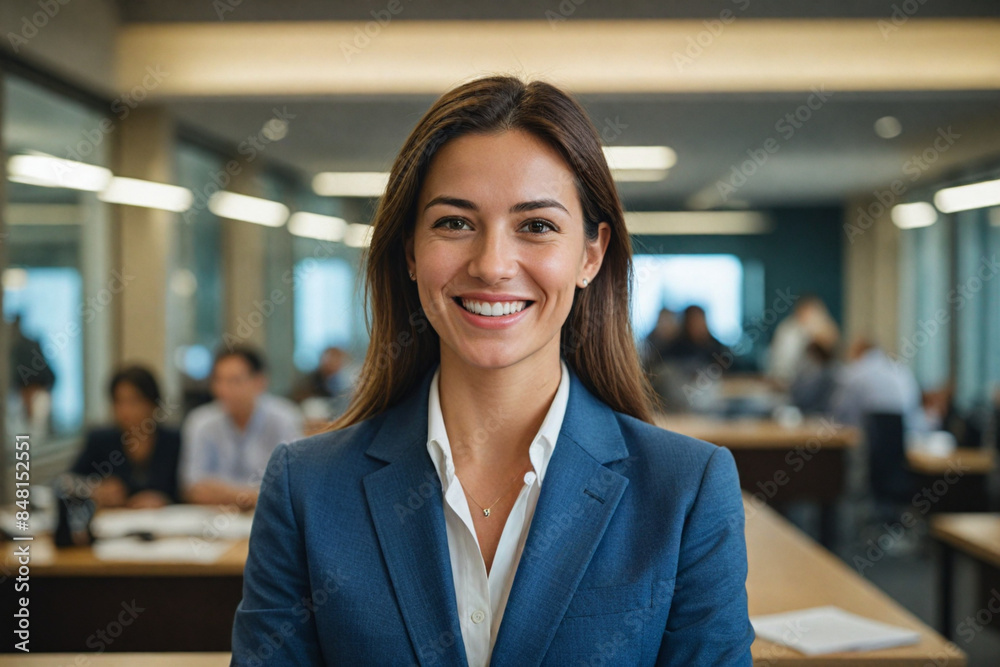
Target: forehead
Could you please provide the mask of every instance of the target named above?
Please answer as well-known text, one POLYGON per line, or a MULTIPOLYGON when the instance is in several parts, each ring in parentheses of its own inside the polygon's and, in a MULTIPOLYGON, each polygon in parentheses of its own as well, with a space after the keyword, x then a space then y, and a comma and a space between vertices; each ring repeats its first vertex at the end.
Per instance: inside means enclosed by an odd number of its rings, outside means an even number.
POLYGON ((230 374, 250 374, 251 370, 250 365, 244 358, 238 355, 228 355, 218 360, 215 366, 214 371, 216 375, 221 373, 230 374))
POLYGON ((470 200, 482 207, 496 206, 505 208, 514 203, 545 198, 556 198, 576 217, 580 212, 580 205, 573 172, 556 149, 531 133, 521 130, 513 130, 492 134, 467 134, 448 141, 433 157, 418 198, 418 211, 432 198, 443 194, 470 200))

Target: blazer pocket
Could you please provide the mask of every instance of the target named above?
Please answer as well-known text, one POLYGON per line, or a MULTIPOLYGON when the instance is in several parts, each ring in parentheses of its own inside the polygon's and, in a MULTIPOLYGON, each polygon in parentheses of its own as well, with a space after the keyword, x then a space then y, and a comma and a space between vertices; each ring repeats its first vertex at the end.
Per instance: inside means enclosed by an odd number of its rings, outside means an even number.
POLYGON ((619 613, 652 607, 652 587, 649 579, 635 583, 577 589, 565 613, 565 617, 590 616, 619 613))

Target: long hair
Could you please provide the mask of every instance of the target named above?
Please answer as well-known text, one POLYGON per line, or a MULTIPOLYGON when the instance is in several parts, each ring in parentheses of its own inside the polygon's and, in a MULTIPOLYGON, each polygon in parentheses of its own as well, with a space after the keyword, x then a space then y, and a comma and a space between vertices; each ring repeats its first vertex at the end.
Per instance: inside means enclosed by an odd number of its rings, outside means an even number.
POLYGON ((640 365, 630 320, 630 286, 633 275, 632 252, 619 196, 604 156, 598 133, 579 103, 557 87, 542 81, 524 82, 511 75, 486 76, 458 86, 441 96, 418 122, 393 163, 385 192, 379 201, 374 217, 371 243, 362 255, 365 277, 364 287, 365 321, 371 339, 357 383, 345 412, 325 430, 337 430, 377 415, 400 401, 440 359, 440 340, 422 310, 416 285, 408 277, 405 244, 414 231, 417 201, 431 158, 446 142, 464 134, 489 134, 518 129, 529 132, 556 149, 574 174, 574 181, 582 206, 586 238, 596 240, 600 221, 610 224, 610 239, 600 270, 587 287, 576 289, 571 310, 561 332, 561 354, 589 391, 613 409, 649 423, 660 401, 640 365))

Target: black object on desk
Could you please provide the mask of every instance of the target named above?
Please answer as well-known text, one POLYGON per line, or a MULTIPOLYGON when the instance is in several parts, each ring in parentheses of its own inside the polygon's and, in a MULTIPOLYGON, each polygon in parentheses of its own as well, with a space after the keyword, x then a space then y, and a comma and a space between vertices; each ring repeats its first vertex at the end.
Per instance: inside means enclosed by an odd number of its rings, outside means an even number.
POLYGON ((93 544, 94 538, 91 528, 91 523, 96 510, 96 503, 88 496, 80 491, 86 487, 79 476, 70 474, 59 475, 54 484, 58 513, 57 523, 53 538, 56 547, 85 546, 93 544))

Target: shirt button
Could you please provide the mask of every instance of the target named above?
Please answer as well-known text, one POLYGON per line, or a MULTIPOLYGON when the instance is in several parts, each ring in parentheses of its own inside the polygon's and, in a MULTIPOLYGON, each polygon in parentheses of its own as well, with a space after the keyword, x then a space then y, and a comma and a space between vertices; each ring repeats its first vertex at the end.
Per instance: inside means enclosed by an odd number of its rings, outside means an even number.
POLYGON ((472 621, 477 624, 481 623, 485 619, 485 615, 483 611, 479 610, 475 610, 471 616, 472 621))
POLYGON ((530 471, 524 474, 524 482, 530 485, 535 479, 537 475, 532 471, 530 471))

